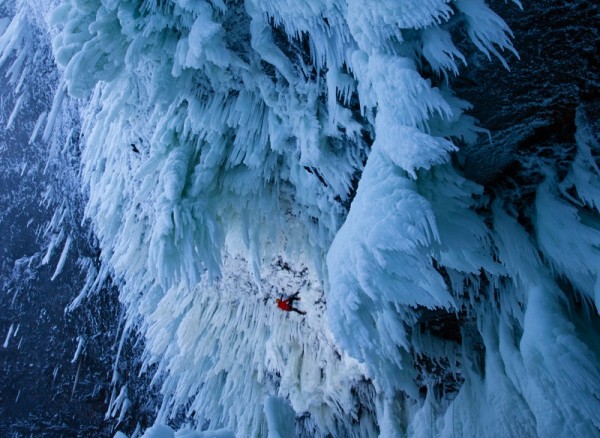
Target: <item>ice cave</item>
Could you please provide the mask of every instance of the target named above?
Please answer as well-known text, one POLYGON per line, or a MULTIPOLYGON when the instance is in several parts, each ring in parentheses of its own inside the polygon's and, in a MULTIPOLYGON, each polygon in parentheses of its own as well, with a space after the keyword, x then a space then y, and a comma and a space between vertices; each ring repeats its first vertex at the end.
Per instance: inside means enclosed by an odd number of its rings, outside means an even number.
POLYGON ((585 0, 0 0, 0 314, 0 436, 13 437, 214 438, 287 437, 600 437, 600 5, 585 0))

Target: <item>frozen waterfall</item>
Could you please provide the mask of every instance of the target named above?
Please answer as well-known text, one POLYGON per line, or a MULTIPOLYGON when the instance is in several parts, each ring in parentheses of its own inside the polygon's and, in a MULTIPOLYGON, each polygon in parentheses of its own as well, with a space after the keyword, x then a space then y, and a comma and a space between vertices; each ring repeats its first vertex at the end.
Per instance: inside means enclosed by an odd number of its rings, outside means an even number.
MULTIPOLYGON (((71 309, 80 305, 111 276, 124 308, 121 347, 131 333, 139 333, 144 343, 140 370, 153 380, 147 391, 160 394, 153 426, 117 432, 115 436, 174 437, 398 436, 591 437, 600 435, 600 151, 596 118, 584 105, 576 110, 574 147, 559 160, 534 157, 527 163, 533 188, 522 191, 477 183, 464 174, 457 152, 487 139, 488 133, 469 113, 471 107, 453 87, 474 58, 506 69, 519 58, 508 25, 482 0, 44 0, 3 0, 13 15, 0 21, 0 64, 5 65, 17 100, 5 126, 9 130, 35 95, 29 86, 41 49, 51 53, 55 63, 54 100, 40 115, 30 136, 48 143, 48 154, 56 154, 67 144, 78 149, 76 183, 85 199, 85 213, 101 251, 101 267, 90 264, 84 289, 74 294, 71 309), (298 292, 304 315, 279 311, 273 300, 298 292), (31 34, 40 35, 47 45, 34 51, 31 34)), ((67 202, 50 221, 55 237, 48 245, 48 255, 61 254, 51 280, 59 279, 73 239, 60 225, 70 209, 67 202)), ((112 394, 107 398, 106 417, 121 421, 129 414, 131 395, 115 364, 112 394)), ((520 14, 521 2, 513 0, 512 13, 520 14)), ((81 336, 73 362, 86 342, 81 336)))

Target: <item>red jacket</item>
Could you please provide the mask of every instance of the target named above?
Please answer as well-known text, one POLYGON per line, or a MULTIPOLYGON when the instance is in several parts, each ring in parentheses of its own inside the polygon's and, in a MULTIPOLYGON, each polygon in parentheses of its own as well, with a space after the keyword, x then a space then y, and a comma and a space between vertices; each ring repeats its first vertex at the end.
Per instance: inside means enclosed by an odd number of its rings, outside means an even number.
POLYGON ((284 300, 278 299, 277 302, 277 306, 281 309, 285 311, 290 311, 292 310, 292 306, 289 302, 288 300, 284 300))

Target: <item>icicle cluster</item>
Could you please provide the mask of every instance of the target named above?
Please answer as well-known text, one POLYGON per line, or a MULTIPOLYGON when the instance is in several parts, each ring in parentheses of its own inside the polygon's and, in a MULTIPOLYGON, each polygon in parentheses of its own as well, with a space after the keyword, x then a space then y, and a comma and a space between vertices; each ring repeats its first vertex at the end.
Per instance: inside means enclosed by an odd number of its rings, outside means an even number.
MULTIPOLYGON (((480 130, 464 111, 470 106, 454 95, 449 84, 468 57, 452 41, 463 30, 475 48, 507 65, 502 52, 514 52, 507 25, 482 0, 326 1, 290 0, 63 0, 49 16, 54 54, 63 75, 43 137, 52 135, 54 115, 69 98, 81 99, 82 177, 89 198, 86 210, 102 247, 102 258, 121 282, 121 299, 127 309, 127 331, 138 329, 146 336, 145 369, 154 369, 163 398, 156 425, 146 436, 174 433, 165 424, 182 414, 189 423, 174 436, 196 436, 186 429, 226 429, 242 436, 282 435, 291 429, 313 436, 488 436, 592 436, 600 426, 600 382, 597 310, 600 300, 600 248, 598 144, 582 114, 578 120, 577 153, 567 176, 561 179, 547 166, 533 206, 526 209, 462 177, 449 159, 458 144, 474 142, 480 130), (307 319, 279 313, 272 301, 279 293, 300 291, 307 319), (447 321, 442 328, 431 326, 434 320, 447 321)), ((123 415, 127 409, 127 388, 116 389, 108 413, 123 415)), ((0 42, 4 54, 19 37, 17 31, 5 31, 0 42)))

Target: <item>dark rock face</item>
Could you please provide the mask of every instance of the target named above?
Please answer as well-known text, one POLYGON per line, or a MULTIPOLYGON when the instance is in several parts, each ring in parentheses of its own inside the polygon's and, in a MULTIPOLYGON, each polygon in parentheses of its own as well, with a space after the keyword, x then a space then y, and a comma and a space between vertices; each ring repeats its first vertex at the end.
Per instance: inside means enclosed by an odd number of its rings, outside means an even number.
POLYGON ((2 189, 0 227, 5 230, 0 255, 0 337, 0 426, 0 436, 113 436, 117 428, 132 433, 139 420, 143 425, 145 416, 153 410, 154 402, 148 399, 146 376, 138 378, 139 364, 137 360, 141 346, 134 348, 132 337, 126 342, 117 370, 117 392, 127 382, 129 396, 133 403, 129 415, 121 425, 117 420, 118 416, 106 416, 113 387, 111 383, 122 327, 121 307, 118 301, 118 291, 107 284, 103 289, 87 298, 81 306, 70 312, 64 310, 79 293, 85 281, 85 273, 79 262, 95 258, 89 236, 83 227, 69 230, 74 238, 65 266, 60 274, 51 282, 62 248, 58 248, 47 265, 42 265, 44 238, 40 232, 49 220, 56 205, 51 204, 49 210, 39 203, 52 172, 43 173, 44 164, 32 146, 27 144, 30 123, 24 123, 23 127, 0 135, 2 169, 0 183, 2 189), (84 347, 75 359, 79 336, 85 338, 84 347), (27 162, 27 170, 19 176, 22 164, 27 162))
MULTIPOLYGON (((106 302, 93 307, 104 310, 90 320, 89 311, 65 314, 65 308, 83 284, 83 275, 75 262, 78 254, 86 245, 85 241, 75 242, 63 271, 54 281, 50 281, 60 253, 54 255, 48 264, 41 267, 43 242, 42 229, 49 220, 53 212, 41 204, 41 195, 51 180, 51 173, 43 173, 44 163, 37 145, 29 145, 28 141, 37 108, 31 108, 19 118, 21 122, 11 130, 4 130, 0 137, 2 165, 0 176, 2 195, 0 208, 3 212, 0 225, 4 231, 4 241, 0 258, 2 293, 0 299, 0 331, 4 345, 0 350, 0 365, 2 372, 0 383, 0 436, 10 436, 16 434, 43 436, 73 435, 73 431, 94 432, 101 431, 103 406, 108 388, 110 365, 110 351, 114 336, 114 327, 116 303, 106 302), (77 338, 87 324, 86 331, 95 336, 79 359, 72 362, 77 344, 77 338), (88 326, 93 320, 96 327, 88 326)), ((10 87, 3 83, 3 97, 10 101, 10 87)))
POLYGON ((498 61, 489 62, 482 53, 474 53, 469 59, 462 77, 453 85, 458 95, 474 105, 472 113, 491 134, 490 138, 482 136, 477 144, 462 151, 459 155, 464 164, 464 172, 469 178, 484 184, 503 178, 505 172, 513 174, 520 169, 519 163, 532 154, 550 153, 556 162, 569 154, 568 148, 574 144, 575 112, 578 107, 585 106, 595 120, 598 116, 597 102, 599 95, 600 75, 598 65, 600 46, 600 31, 598 27, 600 9, 596 3, 583 0, 568 1, 548 0, 524 3, 522 12, 511 2, 495 0, 490 2, 490 7, 504 19, 514 33, 514 45, 521 58, 506 54, 510 71, 504 70, 498 61), (553 153, 547 150, 547 145, 552 145, 553 153))
POLYGON ((53 61, 48 57, 40 57, 29 91, 35 96, 20 112, 11 129, 5 128, 14 104, 13 88, 6 80, 6 68, 0 70, 0 225, 2 232, 0 251, 0 436, 66 437, 71 436, 113 436, 117 428, 131 434, 139 420, 145 427, 144 416, 153 409, 155 402, 149 398, 147 377, 137 378, 139 364, 136 360, 142 346, 133 347, 133 337, 126 342, 117 369, 117 394, 123 384, 128 383, 128 394, 133 403, 125 422, 118 424, 119 411, 115 416, 106 415, 113 388, 111 382, 122 328, 121 307, 118 301, 118 291, 107 282, 100 292, 89 296, 81 306, 70 312, 64 311, 84 286, 86 268, 82 263, 97 260, 98 255, 88 227, 82 224, 82 194, 74 176, 78 168, 76 139, 70 141, 64 155, 52 157, 46 146, 37 141, 30 144, 30 137, 38 115, 48 108, 52 101, 53 61), (56 210, 68 212, 60 228, 66 233, 47 264, 42 263, 49 237, 45 230, 56 210), (63 271, 51 281, 68 234, 73 238, 63 271), (85 339, 84 347, 75 359, 79 336, 85 339), (62 201, 68 208, 60 209, 62 201))
MULTIPOLYGON (((476 144, 462 148, 455 157, 455 163, 467 177, 483 185, 487 194, 511 204, 519 221, 528 231, 533 232, 532 210, 538 186, 546 177, 548 171, 555 172, 560 181, 566 174, 576 154, 576 116, 591 128, 596 136, 600 136, 600 62, 600 32, 599 28, 600 8, 596 3, 579 0, 570 1, 546 0, 523 3, 524 10, 520 10, 514 3, 497 0, 490 0, 490 7, 504 19, 514 34, 513 42, 519 58, 510 53, 503 53, 511 70, 504 69, 498 60, 488 60, 484 54, 473 51, 468 42, 457 35, 463 53, 471 53, 460 77, 454 79, 452 85, 457 95, 474 105, 470 112, 490 134, 480 136, 476 144)), ((454 319, 448 314, 427 314, 420 320, 421 328, 442 339, 450 339, 458 333, 470 333, 473 339, 469 344, 474 355, 483 358, 477 351, 485 348, 481 338, 473 328, 475 320, 469 317, 454 319)), ((581 299, 568 284, 562 284, 569 298, 577 306, 581 299)), ((443 376, 445 384, 453 377, 443 376)))

